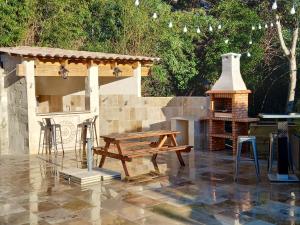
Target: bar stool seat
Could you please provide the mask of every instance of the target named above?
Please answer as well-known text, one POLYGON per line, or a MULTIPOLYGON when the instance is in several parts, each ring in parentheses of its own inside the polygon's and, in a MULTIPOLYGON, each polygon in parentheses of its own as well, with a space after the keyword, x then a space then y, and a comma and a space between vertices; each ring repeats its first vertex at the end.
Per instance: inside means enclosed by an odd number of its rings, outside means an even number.
MULTIPOLYGON (((256 174, 258 181, 260 178, 260 172, 258 158, 256 143, 256 137, 254 136, 240 136, 238 137, 237 146, 237 151, 235 167, 235 175, 234 180, 237 181, 239 172, 239 165, 242 160, 241 159, 241 154, 243 143, 251 143, 252 147, 252 150, 254 158, 253 160, 245 160, 248 161, 254 161, 255 166, 256 174)), ((245 161, 244 159, 243 161, 245 161)))

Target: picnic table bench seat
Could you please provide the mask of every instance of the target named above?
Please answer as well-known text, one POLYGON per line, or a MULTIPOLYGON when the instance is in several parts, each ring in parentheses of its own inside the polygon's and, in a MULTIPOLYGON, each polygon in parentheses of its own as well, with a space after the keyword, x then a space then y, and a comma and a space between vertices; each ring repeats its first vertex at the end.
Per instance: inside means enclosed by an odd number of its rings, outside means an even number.
MULTIPOLYGON (((122 155, 126 160, 127 161, 132 161, 133 158, 143 157, 146 156, 151 156, 154 154, 158 154, 175 151, 186 152, 190 152, 193 147, 194 146, 185 145, 181 145, 183 146, 178 146, 172 147, 168 146, 164 146, 160 148, 150 148, 147 146, 149 148, 132 149, 127 149, 122 151, 122 155)), ((109 153, 105 151, 103 147, 95 147, 94 149, 94 153, 98 155, 106 155, 110 157, 120 159, 120 154, 115 153, 109 154, 110 152, 109 153)), ((147 147, 143 145, 142 147, 147 147)))

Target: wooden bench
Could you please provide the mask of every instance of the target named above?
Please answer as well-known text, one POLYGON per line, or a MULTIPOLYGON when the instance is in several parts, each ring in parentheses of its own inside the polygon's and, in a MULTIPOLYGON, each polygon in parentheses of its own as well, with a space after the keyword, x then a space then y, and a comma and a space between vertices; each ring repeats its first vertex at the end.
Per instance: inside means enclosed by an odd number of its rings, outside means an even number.
POLYGON ((143 157, 148 156, 152 156, 151 160, 157 173, 159 171, 158 166, 156 160, 158 154, 169 152, 174 152, 176 153, 181 166, 186 166, 180 153, 186 152, 190 152, 193 147, 188 145, 179 146, 176 140, 176 135, 180 133, 177 131, 150 131, 146 132, 130 133, 122 134, 105 136, 101 136, 105 142, 105 147, 97 147, 93 148, 95 154, 102 156, 99 167, 103 167, 106 157, 108 157, 116 159, 121 160, 124 171, 126 176, 128 177, 130 176, 125 162, 131 162, 135 158, 143 157), (139 141, 131 142, 127 142, 130 140, 144 139, 145 138, 158 138, 157 142, 139 141))

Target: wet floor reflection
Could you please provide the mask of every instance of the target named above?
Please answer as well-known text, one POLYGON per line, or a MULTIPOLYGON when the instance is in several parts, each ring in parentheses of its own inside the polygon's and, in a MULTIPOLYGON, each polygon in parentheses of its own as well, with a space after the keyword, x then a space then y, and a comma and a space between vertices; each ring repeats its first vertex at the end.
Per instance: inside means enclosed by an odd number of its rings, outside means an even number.
MULTIPOLYGON (((76 159, 74 152, 67 152, 64 157, 60 154, 56 155, 22 156, 1 156, 0 161, 0 224, 18 225, 33 224, 54 224, 58 225, 77 224, 180 224, 272 224, 300 224, 300 191, 299 184, 270 184, 267 179, 265 162, 261 161, 262 173, 262 182, 257 184, 253 165, 245 163, 241 168, 241 178, 238 184, 233 182, 233 174, 234 164, 232 156, 225 152, 210 153, 206 152, 196 152, 183 156, 188 165, 183 169, 178 165, 178 161, 174 154, 159 156, 158 161, 161 167, 165 169, 165 175, 154 179, 143 176, 133 182, 117 181, 105 182, 85 187, 69 184, 67 180, 60 179, 58 171, 64 168, 79 167, 84 164, 82 159, 76 159)), ((149 170, 152 164, 148 163, 149 159, 142 159, 131 163, 131 169, 140 172, 149 170)), ((122 167, 119 161, 107 160, 107 168, 122 171, 122 167)))

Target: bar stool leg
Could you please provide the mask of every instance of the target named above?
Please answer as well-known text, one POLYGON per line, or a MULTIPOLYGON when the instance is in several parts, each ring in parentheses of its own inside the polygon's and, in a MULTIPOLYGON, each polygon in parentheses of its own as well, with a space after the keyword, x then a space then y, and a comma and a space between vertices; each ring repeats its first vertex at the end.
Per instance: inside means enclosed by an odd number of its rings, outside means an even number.
POLYGON ((239 166, 241 153, 242 147, 242 143, 238 142, 237 147, 237 152, 235 166, 235 175, 234 180, 237 181, 239 172, 239 166))
POLYGON ((78 139, 78 135, 79 127, 77 126, 75 140, 75 154, 77 160, 77 147, 78 139))
POLYGON ((63 154, 64 156, 64 149, 63 145, 62 134, 61 127, 59 127, 60 139, 60 141, 62 149, 63 154))
POLYGON ((52 134, 54 147, 55 153, 56 155, 58 153, 57 144, 57 142, 56 137, 57 139, 56 134, 56 128, 54 128, 56 127, 52 128, 52 134))
POLYGON ((43 136, 42 149, 42 155, 44 152, 45 145, 46 135, 46 130, 44 130, 43 136))
POLYGON ((260 180, 260 173, 259 164, 257 152, 256 142, 255 140, 251 140, 253 153, 254 157, 255 166, 257 179, 260 180))
POLYGON ((39 141, 38 154, 40 154, 41 141, 42 133, 42 127, 40 130, 39 141))

